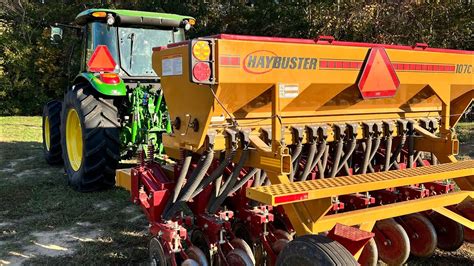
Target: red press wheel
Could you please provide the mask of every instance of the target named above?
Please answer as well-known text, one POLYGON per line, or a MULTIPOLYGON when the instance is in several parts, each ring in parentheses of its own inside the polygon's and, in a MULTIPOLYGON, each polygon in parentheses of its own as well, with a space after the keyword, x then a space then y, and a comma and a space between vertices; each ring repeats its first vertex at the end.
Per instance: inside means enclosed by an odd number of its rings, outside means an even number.
MULTIPOLYGON (((204 266, 208 266, 208 264, 206 256, 203 251, 196 246, 193 245, 186 250, 186 252, 190 260, 194 261, 197 265, 204 266)), ((190 264, 188 265, 192 265, 194 264, 190 264)), ((184 261, 183 264, 181 265, 184 265, 184 261)))
POLYGON ((369 241, 365 246, 358 260, 358 263, 362 266, 376 266, 378 261, 378 252, 375 240, 373 238, 369 240, 369 241))
POLYGON ((433 254, 438 242, 437 239, 436 231, 432 223, 424 216, 419 213, 408 215, 403 217, 401 224, 405 229, 407 233, 410 240, 410 251, 412 255, 419 257, 429 257, 433 254))
POLYGON ((165 252, 161 243, 159 239, 155 237, 154 237, 150 240, 149 245, 149 251, 150 265, 157 266, 164 266, 171 265, 171 260, 169 256, 165 252))
POLYGON ((232 250, 226 255, 226 258, 228 265, 237 266, 251 266, 255 265, 251 258, 248 255, 245 251, 239 248, 236 248, 232 250))
POLYGON ((284 230, 280 229, 276 229, 273 233, 276 238, 279 239, 285 239, 289 241, 293 240, 293 236, 288 232, 284 230))
POLYGON ((464 240, 464 235, 463 233, 464 229, 462 225, 436 212, 432 212, 428 217, 434 226, 437 234, 438 242, 437 247, 442 250, 449 251, 454 251, 458 249, 463 244, 464 240))
POLYGON ((235 249, 239 249, 245 252, 250 259, 251 259, 253 264, 255 264, 255 258, 251 248, 250 247, 243 239, 237 238, 233 238, 235 239, 231 240, 231 244, 234 248, 235 249))
POLYGON ((374 233, 375 231, 375 239, 378 251, 379 256, 381 260, 390 265, 401 265, 406 262, 409 256, 410 252, 410 244, 409 239, 403 227, 392 219, 386 219, 388 220, 383 220, 376 223, 374 233))
MULTIPOLYGON (((456 208, 456 211, 466 218, 472 221, 474 220, 474 201, 472 200, 458 204, 456 208)), ((474 230, 472 230, 466 227, 464 227, 464 241, 471 243, 474 243, 474 230)))

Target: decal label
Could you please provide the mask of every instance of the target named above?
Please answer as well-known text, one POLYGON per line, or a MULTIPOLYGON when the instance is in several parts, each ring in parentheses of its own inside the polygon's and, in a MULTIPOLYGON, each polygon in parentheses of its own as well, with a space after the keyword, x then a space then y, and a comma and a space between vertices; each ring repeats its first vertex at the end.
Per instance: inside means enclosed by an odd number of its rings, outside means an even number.
POLYGON ((257 50, 246 55, 243 61, 243 67, 244 71, 254 74, 262 74, 270 72, 274 69, 305 70, 317 70, 317 58, 311 57, 299 57, 283 56, 279 56, 274 52, 267 50, 257 50))
POLYGON ((168 76, 181 75, 183 74, 182 61, 182 57, 180 56, 174 56, 176 57, 166 58, 162 60, 162 76, 168 76))
POLYGON ((464 73, 471 74, 473 72, 473 68, 472 65, 464 64, 457 64, 456 67, 456 73, 464 73))
POLYGON ((280 83, 279 85, 278 83, 279 91, 279 97, 282 98, 286 98, 288 99, 297 97, 299 93, 299 86, 296 84, 284 84, 280 83))

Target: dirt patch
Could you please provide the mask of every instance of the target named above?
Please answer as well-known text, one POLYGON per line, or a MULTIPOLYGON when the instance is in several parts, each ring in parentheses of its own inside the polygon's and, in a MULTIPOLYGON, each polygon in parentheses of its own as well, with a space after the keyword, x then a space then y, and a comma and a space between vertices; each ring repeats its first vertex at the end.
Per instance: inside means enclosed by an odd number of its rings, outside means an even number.
POLYGON ((4 264, 13 265, 21 264, 25 260, 40 256, 44 256, 53 257, 69 255, 74 253, 82 242, 90 242, 99 241, 99 237, 101 233, 100 230, 80 230, 77 228, 72 228, 68 230, 33 232, 30 235, 31 239, 24 239, 16 242, 22 246, 19 250, 14 248, 8 251, 9 257, 1 259, 0 263, 4 264))

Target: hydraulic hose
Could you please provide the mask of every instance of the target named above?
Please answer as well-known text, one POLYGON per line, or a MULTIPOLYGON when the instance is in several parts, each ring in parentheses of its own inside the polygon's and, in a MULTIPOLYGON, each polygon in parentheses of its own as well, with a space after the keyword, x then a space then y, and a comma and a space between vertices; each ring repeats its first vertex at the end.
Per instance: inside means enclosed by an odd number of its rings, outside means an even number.
POLYGON ((173 197, 171 201, 168 201, 163 211, 163 217, 167 214, 169 210, 176 202, 180 193, 182 187, 186 178, 191 162, 192 158, 192 154, 190 151, 186 150, 184 152, 183 158, 184 156, 182 167, 173 192, 173 197))
POLYGON ((304 168, 303 173, 300 175, 299 180, 300 181, 306 180, 306 179, 310 172, 313 168, 311 168, 316 152, 317 145, 316 141, 314 141, 310 144, 309 148, 307 161, 304 168))
POLYGON ((248 180, 257 174, 257 172, 261 169, 255 168, 254 168, 248 172, 239 182, 235 185, 234 186, 228 194, 229 195, 235 192, 241 188, 248 180))
POLYGON ((186 150, 185 152, 184 150, 184 158, 182 167, 173 192, 173 198, 172 203, 175 203, 180 193, 182 187, 186 178, 187 173, 189 169, 190 163, 191 165, 192 154, 190 151, 186 150))
POLYGON ((212 163, 214 156, 213 146, 209 145, 206 151, 200 159, 198 166, 194 169, 192 174, 190 178, 180 193, 183 194, 179 197, 179 201, 184 201, 184 202, 188 201, 203 179, 209 168, 212 163))
POLYGON ((414 156, 414 134, 413 123, 408 123, 409 127, 408 132, 408 167, 406 168, 413 168, 414 156))
POLYGON ((337 143, 336 152, 333 161, 333 165, 331 169, 331 173, 330 177, 335 177, 338 172, 339 165, 341 158, 343 150, 343 139, 339 139, 337 143))
POLYGON ((166 219, 169 219, 171 215, 172 215, 179 209, 181 204, 187 201, 191 198, 191 195, 199 184, 209 168, 212 162, 214 154, 213 150, 212 145, 209 145, 207 150, 201 157, 196 167, 193 171, 185 186, 181 190, 179 194, 178 199, 170 205, 167 205, 163 213, 163 217, 166 219))
POLYGON ((242 153, 238 163, 235 167, 233 171, 224 184, 220 189, 220 192, 216 199, 210 201, 208 211, 211 213, 215 213, 220 206, 224 201, 227 196, 237 181, 238 176, 249 156, 249 152, 248 147, 245 147, 242 153))
POLYGON ((293 182, 297 167, 299 165, 300 157, 302 150, 302 144, 300 140, 296 145, 292 155, 292 167, 293 171, 291 171, 290 176, 290 182, 293 182))
MULTIPOLYGON (((350 146, 348 150, 344 155, 341 160, 341 162, 338 169, 337 170, 338 173, 343 167, 348 169, 347 162, 347 161, 349 158, 353 153, 356 147, 356 143, 357 143, 356 137, 352 137, 351 139, 350 146)), ((349 174, 348 172, 347 174, 349 174)))
POLYGON ((203 180, 202 181, 192 194, 191 198, 193 198, 199 194, 203 189, 211 183, 215 181, 218 177, 222 176, 223 173, 225 169, 232 161, 234 157, 236 152, 236 148, 232 148, 227 154, 216 169, 208 176, 203 180))
POLYGON ((318 144, 317 153, 315 156, 310 169, 312 170, 319 164, 321 159, 324 154, 326 147, 327 143, 326 139, 322 139, 319 145, 318 144))
POLYGON ((252 183, 252 187, 258 187, 261 181, 260 181, 262 174, 262 170, 261 170, 257 171, 257 172, 255 176, 254 182, 252 183))
POLYGON ((264 185, 264 181, 265 183, 267 178, 267 174, 266 172, 262 170, 262 174, 261 174, 259 183, 255 186, 259 187, 257 186, 262 186, 263 183, 264 185))
POLYGON ((401 138, 400 142, 396 149, 392 155, 390 159, 390 164, 389 168, 391 168, 394 164, 396 168, 399 169, 399 166, 397 162, 396 162, 399 155, 406 141, 406 132, 403 132, 401 138))
POLYGON ((392 135, 390 134, 387 138, 386 146, 385 163, 384 167, 384 171, 388 171, 390 168, 390 162, 392 146, 392 135))
POLYGON ((366 137, 365 148, 364 160, 361 169, 360 173, 364 175, 367 171, 368 166, 372 149, 372 143, 373 141, 371 136, 366 137))
POLYGON ((326 146, 324 150, 324 154, 322 160, 321 162, 321 160, 317 163, 318 167, 319 175, 321 179, 324 179, 325 177, 325 170, 326 168, 329 155, 329 145, 326 144, 326 146))
POLYGON ((415 161, 419 164, 421 165, 419 166, 424 166, 424 164, 423 160, 421 156, 422 153, 420 151, 416 151, 415 156, 414 162, 415 161))
POLYGON ((375 156, 380 146, 381 140, 381 134, 378 134, 374 141, 372 149, 369 160, 369 164, 368 165, 369 171, 373 173, 375 171, 371 163, 375 156))

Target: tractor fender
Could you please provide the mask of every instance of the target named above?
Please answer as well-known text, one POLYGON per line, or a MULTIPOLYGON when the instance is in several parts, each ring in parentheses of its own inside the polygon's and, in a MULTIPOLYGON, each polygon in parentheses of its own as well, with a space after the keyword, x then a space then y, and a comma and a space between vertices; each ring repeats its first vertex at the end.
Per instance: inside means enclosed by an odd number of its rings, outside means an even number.
POLYGON ((111 96, 125 96, 127 92, 126 86, 122 79, 120 79, 120 82, 115 84, 110 84, 102 82, 98 76, 97 76, 93 73, 88 72, 84 72, 79 74, 78 74, 74 80, 73 84, 77 84, 83 81, 86 81, 91 84, 92 87, 98 92, 104 95, 111 96))

